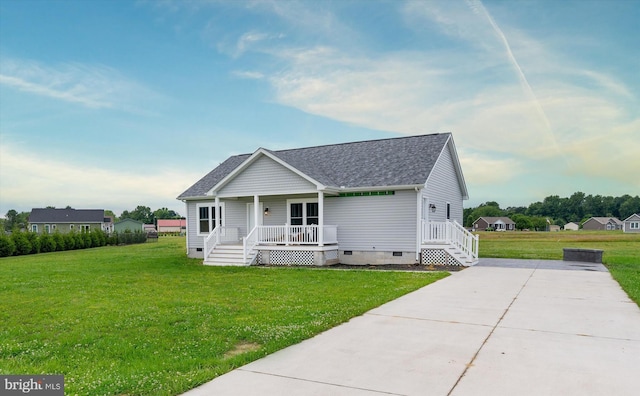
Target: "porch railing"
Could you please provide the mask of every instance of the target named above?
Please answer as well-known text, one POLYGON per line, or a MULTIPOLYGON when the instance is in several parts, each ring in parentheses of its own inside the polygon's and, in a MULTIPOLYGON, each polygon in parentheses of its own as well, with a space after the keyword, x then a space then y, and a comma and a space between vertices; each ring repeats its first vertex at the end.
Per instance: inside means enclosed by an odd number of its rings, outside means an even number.
POLYGON ((436 242, 454 245, 468 256, 478 260, 479 239, 478 235, 475 235, 467 230, 456 221, 436 222, 429 222, 422 220, 422 239, 423 243, 436 242))
MULTIPOLYGON (((286 225, 268 226, 260 226, 255 228, 258 230, 257 239, 257 244, 281 244, 288 245, 292 244, 309 245, 316 245, 320 243, 319 233, 321 228, 317 225, 286 225)), ((337 226, 325 225, 322 230, 322 244, 334 244, 338 242, 337 237, 337 226)))
POLYGON ((237 227, 217 227, 204 239, 204 254, 205 260, 215 248, 219 244, 224 243, 228 243, 237 242, 239 239, 239 231, 237 227))

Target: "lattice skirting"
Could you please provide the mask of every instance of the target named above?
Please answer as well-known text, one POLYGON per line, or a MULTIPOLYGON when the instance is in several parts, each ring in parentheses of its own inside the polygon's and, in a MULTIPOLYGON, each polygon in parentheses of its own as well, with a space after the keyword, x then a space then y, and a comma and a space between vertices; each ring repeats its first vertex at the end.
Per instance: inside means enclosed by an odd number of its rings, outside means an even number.
MULTIPOLYGON (((269 251, 269 265, 314 265, 314 251, 269 251)), ((262 258, 260 253, 259 258, 260 260, 262 258)))
POLYGON ((426 265, 452 265, 456 266, 461 264, 444 249, 421 249, 421 264, 426 265))

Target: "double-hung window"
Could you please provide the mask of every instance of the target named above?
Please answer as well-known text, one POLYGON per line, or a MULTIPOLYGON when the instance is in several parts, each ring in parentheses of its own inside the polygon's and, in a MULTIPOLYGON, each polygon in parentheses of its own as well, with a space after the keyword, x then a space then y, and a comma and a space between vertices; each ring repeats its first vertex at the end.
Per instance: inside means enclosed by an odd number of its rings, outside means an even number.
POLYGON ((288 222, 292 225, 315 225, 319 224, 319 209, 317 200, 288 200, 288 222))
POLYGON ((635 230, 640 229, 640 222, 631 222, 630 225, 630 229, 631 229, 635 230))
POLYGON ((221 203, 220 206, 216 209, 215 204, 197 204, 198 222, 198 233, 202 235, 208 235, 215 228, 216 222, 216 216, 219 216, 221 226, 224 226, 224 203, 221 203))

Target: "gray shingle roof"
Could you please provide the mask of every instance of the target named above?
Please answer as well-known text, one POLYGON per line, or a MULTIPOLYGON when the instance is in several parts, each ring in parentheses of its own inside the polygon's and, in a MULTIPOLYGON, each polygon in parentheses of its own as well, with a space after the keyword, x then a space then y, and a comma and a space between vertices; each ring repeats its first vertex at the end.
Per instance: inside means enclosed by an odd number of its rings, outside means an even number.
MULTIPOLYGON (((338 188, 375 187, 424 184, 451 134, 443 133, 347 143, 274 151, 268 150, 272 154, 296 169, 326 186, 338 188)), ((252 155, 244 154, 229 158, 180 195, 177 199, 184 199, 204 196, 214 186, 252 155)))
POLYGON ((65 209, 43 208, 33 208, 29 217, 29 223, 82 223, 103 223, 105 219, 104 214, 104 210, 100 209, 65 209))

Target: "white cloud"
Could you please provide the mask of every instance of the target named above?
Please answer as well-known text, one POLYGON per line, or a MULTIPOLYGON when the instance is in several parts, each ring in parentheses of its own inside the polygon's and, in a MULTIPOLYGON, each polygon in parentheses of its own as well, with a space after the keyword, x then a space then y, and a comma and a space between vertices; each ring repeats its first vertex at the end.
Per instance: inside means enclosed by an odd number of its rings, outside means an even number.
POLYGON ((149 206, 154 210, 164 206, 173 209, 184 215, 184 206, 175 198, 203 175, 179 173, 170 169, 155 168, 152 173, 145 174, 139 173, 120 172, 83 164, 75 164, 57 159, 48 158, 44 153, 29 152, 17 145, 4 143, 0 146, 0 202, 3 213, 10 209, 28 212, 28 208, 49 206, 64 207, 68 205, 79 208, 102 208, 117 211, 130 210, 139 205, 149 206))
POLYGON ((24 92, 77 104, 90 108, 98 109, 103 108, 115 108, 128 111, 136 111, 136 107, 143 97, 146 101, 159 95, 132 80, 125 77, 115 69, 102 65, 88 65, 72 62, 63 63, 54 66, 44 65, 35 61, 3 57, 0 63, 0 84, 24 92))

